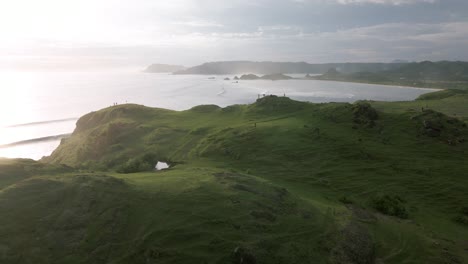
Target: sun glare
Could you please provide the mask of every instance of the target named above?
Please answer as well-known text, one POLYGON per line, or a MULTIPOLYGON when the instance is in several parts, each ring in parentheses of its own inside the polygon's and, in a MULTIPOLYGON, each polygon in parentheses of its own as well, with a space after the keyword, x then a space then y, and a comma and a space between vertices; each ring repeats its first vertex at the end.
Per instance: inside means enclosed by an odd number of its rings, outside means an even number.
POLYGON ((32 100, 32 95, 37 93, 34 88, 34 79, 28 75, 13 72, 0 72, 0 82, 2 86, 0 89, 0 97, 2 101, 0 105, 0 129, 5 126, 15 124, 19 122, 30 122, 34 120, 34 107, 32 106, 36 103, 32 100))
MULTIPOLYGON (((105 14, 96 14, 103 8, 95 9, 98 7, 103 7, 104 3, 108 3, 108 1, 94 3, 95 1, 84 0, 80 1, 70 1, 48 0, 43 1, 25 0, 18 0, 14 1, 3 1, 0 5, 0 31, 2 32, 0 39, 5 42, 10 42, 11 46, 30 42, 45 41, 88 41, 98 36, 98 31, 103 25, 102 20, 106 19, 105 14)), ((99 30, 101 34, 105 33, 99 30)))

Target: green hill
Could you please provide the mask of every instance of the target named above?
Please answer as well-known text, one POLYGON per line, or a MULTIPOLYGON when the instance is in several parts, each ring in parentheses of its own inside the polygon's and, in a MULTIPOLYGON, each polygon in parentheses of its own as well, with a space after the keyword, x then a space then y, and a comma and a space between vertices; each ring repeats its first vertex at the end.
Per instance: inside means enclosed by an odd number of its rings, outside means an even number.
POLYGON ((448 89, 468 89, 468 62, 454 61, 442 61, 438 62, 424 61, 425 62, 403 64, 396 68, 377 72, 365 71, 350 73, 338 72, 335 68, 331 68, 328 72, 320 76, 315 77, 315 79, 324 80, 329 80, 357 82, 396 85, 448 89))
POLYGON ((0 166, 0 190, 0 263, 463 263, 468 261, 467 246, 468 162, 468 129, 466 124, 468 95, 463 92, 440 93, 411 102, 371 102, 314 104, 294 101, 284 97, 267 96, 250 105, 236 105, 223 108, 212 105, 198 106, 186 111, 173 111, 134 105, 119 105, 88 114, 80 119, 72 136, 64 141, 51 156, 39 162, 20 160, 2 160, 0 166), (168 170, 154 172, 156 161, 167 161, 172 167, 168 170))

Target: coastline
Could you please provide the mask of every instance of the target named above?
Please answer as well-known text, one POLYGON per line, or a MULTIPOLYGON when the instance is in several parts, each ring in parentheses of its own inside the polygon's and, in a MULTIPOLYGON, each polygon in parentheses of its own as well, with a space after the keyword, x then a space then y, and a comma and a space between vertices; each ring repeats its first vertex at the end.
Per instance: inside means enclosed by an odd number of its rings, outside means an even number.
MULTIPOLYGON (((178 74, 172 73, 171 75, 185 75, 190 76, 188 75, 203 76, 214 76, 221 77, 234 75, 230 80, 230 81, 234 80, 239 81, 292 81, 296 80, 305 81, 323 81, 343 83, 353 83, 373 85, 388 86, 406 88, 420 89, 425 90, 438 91, 450 89, 456 89, 458 88, 436 87, 420 86, 408 85, 397 83, 387 83, 367 82, 363 81, 343 80, 324 79, 320 79, 301 77, 294 77, 289 75, 298 75, 297 73, 291 74, 283 74, 292 77, 289 79, 264 79, 259 76, 255 79, 242 79, 240 78, 237 80, 233 78, 238 75, 232 74, 178 74)), ((320 76, 320 74, 314 75, 312 76, 320 76)))

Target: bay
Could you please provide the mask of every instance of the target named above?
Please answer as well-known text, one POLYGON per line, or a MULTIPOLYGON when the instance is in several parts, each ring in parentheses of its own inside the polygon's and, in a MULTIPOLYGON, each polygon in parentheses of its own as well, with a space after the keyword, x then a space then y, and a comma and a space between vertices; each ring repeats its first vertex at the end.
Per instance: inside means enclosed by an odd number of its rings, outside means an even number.
MULTIPOLYGON (((329 102, 353 102, 359 100, 400 101, 413 100, 422 94, 435 90, 429 89, 327 81, 301 80, 269 81, 265 80, 247 81, 232 81, 233 75, 223 76, 153 74, 139 72, 121 71, 119 72, 0 72, 0 157, 38 159, 49 154, 58 146, 61 136, 71 133, 78 118, 84 114, 117 104, 134 103, 148 106, 178 110, 185 110, 197 105, 206 104, 215 104, 222 107, 234 104, 244 104, 253 103, 260 96, 270 94, 289 97, 296 100, 318 103, 329 102)), ((295 78, 303 75, 294 75, 295 78)))

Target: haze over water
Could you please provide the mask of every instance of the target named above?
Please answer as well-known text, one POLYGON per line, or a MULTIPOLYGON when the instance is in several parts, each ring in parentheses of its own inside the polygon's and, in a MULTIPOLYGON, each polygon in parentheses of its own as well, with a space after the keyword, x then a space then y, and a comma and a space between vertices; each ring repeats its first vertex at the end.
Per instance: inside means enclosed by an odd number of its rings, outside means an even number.
MULTIPOLYGON (((318 103, 325 102, 352 102, 365 99, 370 100, 395 101, 411 100, 433 90, 388 86, 322 81, 303 80, 273 81, 226 81, 225 77, 232 79, 233 75, 225 76, 216 76, 214 80, 207 76, 156 74, 133 72, 34 72, 0 72, 1 101, 0 108, 0 146, 22 141, 72 133, 77 119, 87 113, 111 106, 115 103, 133 103, 176 110, 185 110, 200 104, 215 104, 223 107, 228 105, 253 103, 257 99, 259 94, 285 95, 293 99, 318 103)), ((32 143, 17 145, 13 147, 0 147, 0 157, 17 157, 38 159, 51 153, 61 141, 57 138, 32 143)))

